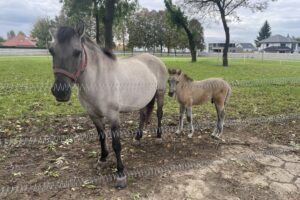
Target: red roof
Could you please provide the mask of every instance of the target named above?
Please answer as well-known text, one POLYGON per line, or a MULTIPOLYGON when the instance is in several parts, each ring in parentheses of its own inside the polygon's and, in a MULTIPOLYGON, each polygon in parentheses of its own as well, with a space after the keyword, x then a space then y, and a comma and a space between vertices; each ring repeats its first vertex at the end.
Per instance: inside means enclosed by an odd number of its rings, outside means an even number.
POLYGON ((36 43, 30 40, 30 38, 25 36, 25 35, 22 34, 18 34, 18 35, 11 39, 7 40, 7 41, 2 43, 3 46, 20 47, 36 47, 36 43))

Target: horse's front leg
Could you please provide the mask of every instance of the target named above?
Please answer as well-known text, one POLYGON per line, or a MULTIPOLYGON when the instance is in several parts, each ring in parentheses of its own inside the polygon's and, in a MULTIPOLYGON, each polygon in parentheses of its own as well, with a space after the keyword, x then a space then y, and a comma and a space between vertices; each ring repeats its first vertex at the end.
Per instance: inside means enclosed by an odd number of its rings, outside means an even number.
POLYGON ((162 136, 161 138, 162 132, 162 125, 163 111, 164 101, 164 97, 165 91, 163 90, 158 90, 156 94, 157 102, 157 117, 158 123, 157 134, 156 143, 158 144, 162 143, 162 136))
POLYGON ((187 107, 186 111, 187 119, 188 123, 189 121, 190 127, 190 133, 188 134, 188 138, 192 138, 194 131, 194 129, 192 119, 192 106, 188 107, 187 107))
POLYGON ((106 143, 106 135, 104 130, 105 128, 104 119, 105 118, 101 117, 90 116, 97 130, 99 138, 99 140, 101 147, 101 155, 98 160, 98 164, 102 164, 100 163, 105 162, 108 155, 109 154, 106 143))
POLYGON ((184 116, 186 109, 184 105, 182 104, 180 104, 180 110, 179 123, 179 127, 177 131, 176 130, 176 134, 180 134, 183 129, 183 124, 184 116))
POLYGON ((124 168, 121 157, 121 152, 120 133, 120 129, 119 120, 116 120, 112 122, 111 132, 112 138, 112 146, 116 156, 117 164, 117 178, 116 182, 115 187, 119 189, 125 188, 127 184, 126 177, 124 173, 124 168))

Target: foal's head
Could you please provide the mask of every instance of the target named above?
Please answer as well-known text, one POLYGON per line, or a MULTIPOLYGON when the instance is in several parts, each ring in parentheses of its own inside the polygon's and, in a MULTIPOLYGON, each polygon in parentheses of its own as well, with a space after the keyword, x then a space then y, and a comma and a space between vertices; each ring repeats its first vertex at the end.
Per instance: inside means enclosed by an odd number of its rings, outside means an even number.
POLYGON ((61 27, 57 30, 53 28, 49 30, 53 39, 50 45, 49 51, 53 58, 53 69, 55 77, 55 81, 51 89, 52 93, 56 98, 56 100, 64 102, 69 100, 71 96, 71 88, 77 80, 83 70, 82 69, 86 67, 86 59, 85 51, 82 44, 82 39, 84 35, 84 31, 85 29, 83 23, 79 23, 75 28, 69 27, 61 27))
POLYGON ((169 75, 168 84, 169 82, 169 91, 168 95, 171 97, 173 97, 176 91, 176 86, 179 82, 179 78, 181 74, 182 73, 180 69, 168 69, 169 75))

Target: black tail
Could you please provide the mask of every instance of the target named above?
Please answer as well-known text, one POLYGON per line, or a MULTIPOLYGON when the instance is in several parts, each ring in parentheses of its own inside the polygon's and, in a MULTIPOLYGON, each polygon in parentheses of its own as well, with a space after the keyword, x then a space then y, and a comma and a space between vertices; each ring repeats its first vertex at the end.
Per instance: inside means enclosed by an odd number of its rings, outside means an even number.
POLYGON ((152 113, 153 112, 155 100, 156 96, 154 96, 152 100, 148 103, 146 107, 147 107, 146 115, 145 117, 145 121, 146 125, 148 124, 152 113))

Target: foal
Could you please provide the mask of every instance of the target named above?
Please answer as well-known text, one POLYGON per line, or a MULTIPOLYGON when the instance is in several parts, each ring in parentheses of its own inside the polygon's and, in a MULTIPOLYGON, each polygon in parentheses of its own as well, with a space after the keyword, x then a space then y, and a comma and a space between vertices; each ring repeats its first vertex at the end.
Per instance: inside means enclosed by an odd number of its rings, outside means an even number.
POLYGON ((190 124, 191 131, 188 135, 189 138, 192 138, 194 132, 194 128, 192 122, 192 105, 200 105, 210 101, 214 104, 217 112, 217 123, 215 128, 211 136, 215 138, 219 139, 223 132, 223 128, 225 113, 225 106, 231 93, 231 89, 228 83, 222 79, 218 78, 212 78, 204 80, 199 81, 195 81, 177 69, 168 69, 169 75, 169 96, 172 97, 176 94, 176 98, 180 105, 180 111, 179 128, 175 133, 180 134, 183 128, 183 118, 186 111, 187 120, 190 124))

